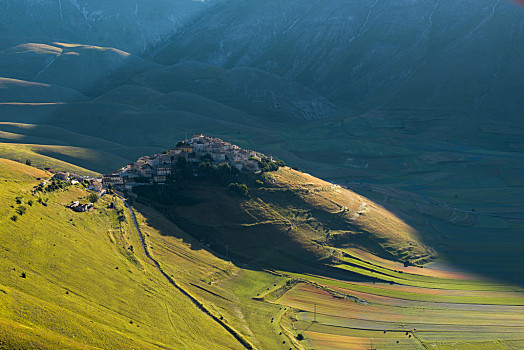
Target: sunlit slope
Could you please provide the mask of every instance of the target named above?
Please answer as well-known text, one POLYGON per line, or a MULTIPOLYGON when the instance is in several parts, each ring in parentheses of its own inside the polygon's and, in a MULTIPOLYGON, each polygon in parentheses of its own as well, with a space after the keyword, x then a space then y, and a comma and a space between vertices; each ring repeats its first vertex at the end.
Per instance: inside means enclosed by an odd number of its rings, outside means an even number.
POLYGON ((98 164, 98 169, 111 169, 113 164, 121 164, 122 158, 112 156, 108 159, 104 158, 105 154, 93 150, 67 146, 37 145, 6 143, 0 143, 0 157, 23 162, 30 160, 32 165, 42 168, 52 168, 58 171, 66 171, 84 175, 96 175, 96 172, 86 169, 91 165, 98 164), (67 162, 69 161, 84 165, 86 168, 74 165, 67 162))
POLYGON ((239 344, 225 330, 168 283, 143 254, 137 234, 120 202, 107 196, 99 200, 94 211, 85 213, 75 213, 64 206, 71 201, 85 198, 87 192, 80 187, 69 186, 64 189, 33 195, 30 190, 38 183, 37 177, 48 178, 48 173, 12 161, 0 159, 0 306, 0 347, 4 349, 183 349, 240 348, 239 344), (126 218, 120 227, 117 217, 125 212, 126 218), (108 208, 113 200, 116 208, 108 208))
POLYGON ((303 265, 316 265, 320 262, 329 263, 340 260, 344 253, 338 248, 359 247, 380 256, 411 263, 423 263, 432 258, 433 252, 421 242, 418 232, 390 212, 367 199, 352 192, 306 174, 287 168, 281 168, 277 172, 265 173, 266 181, 265 186, 249 188, 249 197, 234 196, 221 186, 212 187, 197 185, 183 187, 177 195, 178 205, 165 208, 168 217, 196 238, 209 242, 214 250, 224 253, 228 244, 229 253, 248 260, 252 263, 297 269, 303 265))
POLYGON ((304 173, 289 168, 285 168, 278 171, 267 174, 269 181, 275 188, 268 191, 283 192, 284 197, 280 204, 284 207, 287 200, 296 210, 303 212, 304 217, 296 216, 297 224, 304 226, 315 227, 325 232, 325 242, 329 245, 335 247, 362 247, 377 255, 392 258, 397 260, 423 263, 434 254, 431 250, 422 243, 420 233, 389 211, 370 200, 351 191, 304 173))
POLYGON ((282 335, 278 322, 269 322, 273 318, 279 318, 281 314, 280 306, 269 303, 263 303, 253 298, 259 290, 266 290, 267 286, 281 285, 286 282, 285 278, 279 277, 260 270, 254 270, 248 266, 236 264, 215 253, 202 243, 187 234, 160 213, 151 207, 135 203, 134 208, 149 251, 160 264, 165 272, 176 279, 177 283, 202 302, 204 306, 219 318, 231 326, 256 349, 275 349, 287 350, 291 347, 289 334, 282 335))

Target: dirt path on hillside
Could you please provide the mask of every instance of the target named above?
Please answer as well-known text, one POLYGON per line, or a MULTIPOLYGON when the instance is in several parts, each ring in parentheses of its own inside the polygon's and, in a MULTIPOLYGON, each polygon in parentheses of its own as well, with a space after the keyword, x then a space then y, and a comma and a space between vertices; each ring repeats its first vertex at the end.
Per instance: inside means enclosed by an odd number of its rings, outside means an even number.
POLYGON ((210 317, 216 322, 218 323, 229 333, 246 349, 254 349, 254 347, 235 330, 214 315, 202 305, 203 304, 191 295, 184 289, 177 284, 161 267, 159 263, 150 255, 147 249, 142 231, 141 231, 135 215, 132 209, 125 199, 119 196, 119 197, 127 208, 128 209, 133 220, 134 225, 138 233, 144 253, 149 260, 155 265, 157 269, 165 278, 169 283, 185 296, 201 311, 210 317))

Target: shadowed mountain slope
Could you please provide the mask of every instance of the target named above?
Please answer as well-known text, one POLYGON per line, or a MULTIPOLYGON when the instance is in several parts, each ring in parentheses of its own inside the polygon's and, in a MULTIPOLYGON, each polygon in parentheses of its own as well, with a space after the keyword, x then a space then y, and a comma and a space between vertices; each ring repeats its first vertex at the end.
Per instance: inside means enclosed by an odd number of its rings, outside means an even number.
POLYGON ((60 86, 45 84, 24 81, 20 80, 4 78, 0 78, 0 103, 12 102, 31 103, 63 102, 78 101, 83 101, 87 98, 77 91, 72 89, 60 86))
POLYGON ((247 1, 237 0, 223 3, 210 15, 182 34, 174 36, 172 43, 155 53, 157 61, 166 64, 189 60, 196 60, 227 68, 247 65, 275 73, 308 86, 336 103, 360 112, 377 109, 391 111, 403 110, 418 113, 451 116, 455 113, 471 115, 480 113, 486 118, 494 113, 503 119, 515 114, 521 106, 517 91, 522 91, 522 87, 514 78, 521 70, 520 60, 524 39, 524 9, 509 1, 473 0, 457 2, 452 0, 430 1, 370 1, 366 0, 338 1, 247 1))
POLYGON ((1 20, 0 43, 11 46, 29 42, 51 42, 56 41, 81 43, 115 47, 131 52, 138 53, 159 42, 184 28, 198 18, 202 17, 209 6, 209 1, 204 2, 188 0, 164 0, 146 1, 142 0, 134 1, 119 0, 110 2, 99 0, 40 0, 36 1, 3 1, 0 5, 1 20))
POLYGON ((337 115, 337 108, 325 98, 302 85, 262 70, 246 67, 242 67, 226 70, 198 62, 190 61, 147 72, 136 77, 134 81, 139 84, 165 92, 180 91, 188 91, 231 106, 249 113, 266 118, 273 116, 280 118, 287 118, 292 117, 305 120, 322 119, 337 115))
POLYGON ((399 261, 422 264, 432 259, 436 254, 422 242, 423 235, 384 208, 355 193, 309 175, 287 168, 281 168, 276 172, 265 173, 262 177, 266 185, 250 187, 249 196, 244 197, 228 193, 227 188, 209 183, 191 182, 166 189, 138 188, 139 199, 160 206, 171 220, 195 238, 211 244, 212 249, 223 254, 227 245, 232 256, 255 265, 283 269, 301 270, 322 269, 325 264, 334 264, 342 255, 342 250, 350 247, 364 249, 376 255, 399 261))

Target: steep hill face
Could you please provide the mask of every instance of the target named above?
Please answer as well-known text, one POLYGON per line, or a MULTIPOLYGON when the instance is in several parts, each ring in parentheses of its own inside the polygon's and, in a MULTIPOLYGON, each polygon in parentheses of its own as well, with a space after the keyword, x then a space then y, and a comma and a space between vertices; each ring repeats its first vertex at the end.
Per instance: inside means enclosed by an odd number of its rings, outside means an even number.
POLYGON ((272 116, 286 120, 311 120, 328 118, 337 115, 337 108, 330 101, 303 85, 259 69, 242 67, 226 70, 194 61, 190 61, 146 72, 135 77, 134 83, 158 89, 165 92, 180 91, 189 91, 266 119, 272 116))
POLYGON ((427 262, 435 256, 435 252, 423 243, 424 232, 418 232, 391 212, 356 193, 287 167, 274 172, 268 172, 261 176, 265 184, 249 187, 249 196, 239 196, 227 191, 226 187, 207 182, 193 181, 165 189, 138 187, 139 200, 159 206, 173 222, 197 239, 209 244, 212 249, 223 254, 227 254, 254 265, 301 270, 317 269, 334 264, 347 248, 360 248, 387 259, 419 264, 427 262))

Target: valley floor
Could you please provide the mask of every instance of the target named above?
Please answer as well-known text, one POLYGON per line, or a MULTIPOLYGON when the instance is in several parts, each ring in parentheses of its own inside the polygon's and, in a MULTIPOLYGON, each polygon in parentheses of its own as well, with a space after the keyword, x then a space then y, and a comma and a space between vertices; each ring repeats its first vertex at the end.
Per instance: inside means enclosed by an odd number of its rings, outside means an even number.
POLYGON ((49 178, 49 173, 18 163, 0 160, 0 349, 243 349, 385 349, 522 349, 524 345, 524 289, 456 269, 441 262, 421 268, 386 260, 354 248, 340 249, 341 260, 329 268, 350 276, 360 275, 360 281, 336 279, 318 275, 266 269, 229 259, 188 234, 152 207, 137 203, 126 209, 119 199, 110 195, 101 196, 93 212, 75 213, 66 206, 73 200, 84 201, 88 193, 80 184, 63 186, 51 191, 34 192, 39 178, 49 178))
MULTIPOLYGON (((383 282, 348 282, 320 276, 304 275, 282 271, 257 271, 241 265, 229 276, 216 274, 199 281, 184 279, 188 289, 233 323, 236 328, 257 347, 277 349, 369 349, 370 345, 378 349, 519 349, 524 345, 524 290, 520 287, 502 284, 480 276, 456 270, 450 265, 438 263, 429 268, 405 267, 402 264, 378 258, 359 250, 345 250, 347 263, 336 267, 379 279, 383 282)), ((172 271, 182 268, 175 263, 172 238, 156 233, 147 236, 146 240, 155 245, 154 253, 167 269, 172 271)), ((152 209, 138 206, 139 212, 155 215, 152 209)))

